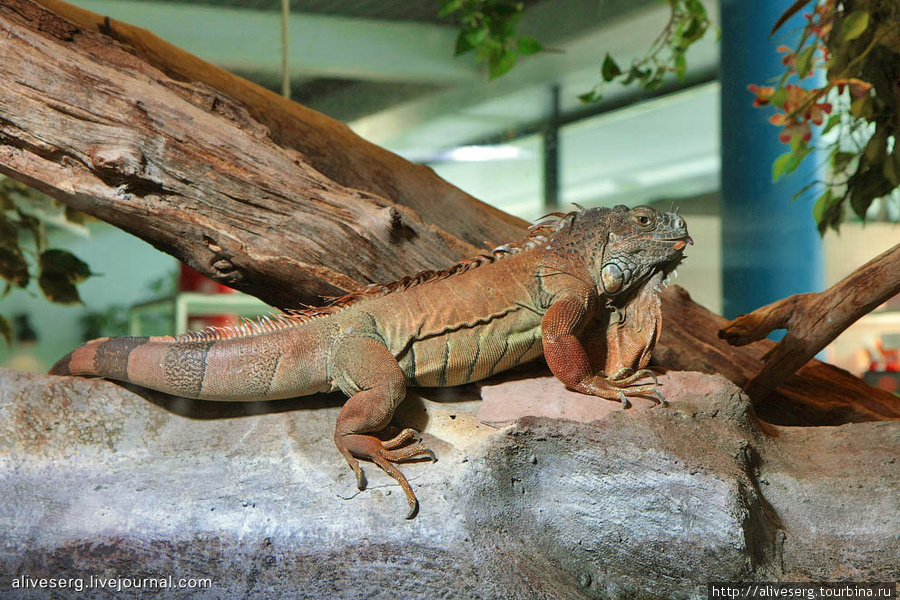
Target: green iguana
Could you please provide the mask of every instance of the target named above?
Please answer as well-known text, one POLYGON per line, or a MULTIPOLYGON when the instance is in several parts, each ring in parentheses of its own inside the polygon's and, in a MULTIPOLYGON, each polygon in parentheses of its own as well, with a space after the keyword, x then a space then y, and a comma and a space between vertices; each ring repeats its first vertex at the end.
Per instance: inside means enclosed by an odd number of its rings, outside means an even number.
POLYGON ((651 397, 662 403, 652 371, 645 369, 660 331, 661 313, 657 287, 682 260, 684 247, 692 242, 682 218, 675 213, 661 213, 649 207, 616 206, 556 214, 532 227, 523 243, 506 245, 443 271, 429 271, 388 284, 372 284, 321 308, 287 312, 229 328, 212 328, 175 337, 131 337, 95 339, 79 347, 52 367, 51 374, 106 377, 185 397, 227 401, 281 399, 339 390, 349 396, 338 417, 333 440, 355 473, 360 490, 366 483, 357 458, 371 460, 398 481, 406 495, 412 519, 419 506, 413 490, 394 463, 435 457, 411 428, 384 442, 375 434, 387 427, 408 386, 453 386, 477 381, 543 355, 555 376, 571 389, 628 405, 627 396, 651 397), (653 377, 653 383, 637 383, 645 377, 653 377))

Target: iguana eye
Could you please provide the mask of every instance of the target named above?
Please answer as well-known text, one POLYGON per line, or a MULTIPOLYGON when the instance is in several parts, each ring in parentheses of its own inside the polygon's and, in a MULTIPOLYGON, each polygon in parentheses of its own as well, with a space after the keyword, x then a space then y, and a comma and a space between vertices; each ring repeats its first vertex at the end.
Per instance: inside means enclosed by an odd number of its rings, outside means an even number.
POLYGON ((653 210, 648 207, 639 207, 633 211, 633 217, 639 227, 645 230, 651 229, 656 223, 656 216, 653 210))

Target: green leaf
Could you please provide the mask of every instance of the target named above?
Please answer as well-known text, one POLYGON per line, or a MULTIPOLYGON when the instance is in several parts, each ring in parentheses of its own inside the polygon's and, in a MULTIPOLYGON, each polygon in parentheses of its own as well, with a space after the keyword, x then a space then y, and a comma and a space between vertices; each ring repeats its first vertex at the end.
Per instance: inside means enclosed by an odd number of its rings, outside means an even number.
POLYGON ((797 152, 807 147, 807 144, 799 134, 794 134, 789 141, 789 145, 793 152, 797 152))
POLYGON ((501 18, 501 20, 507 19, 513 15, 520 13, 523 9, 523 4, 516 2, 499 2, 494 4, 493 9, 496 16, 501 18))
POLYGON ((801 80, 810 74, 813 56, 816 48, 815 46, 808 46, 798 57, 796 63, 796 70, 801 80))
MULTIPOLYGON (((822 223, 825 213, 833 198, 832 190, 829 188, 818 198, 813 208, 813 216, 817 223, 822 223)), ((820 226, 820 232, 822 229, 820 226)))
POLYGON ((458 56, 474 49, 474 47, 469 40, 467 30, 462 30, 457 37, 455 49, 454 56, 458 56))
POLYGON ((494 79, 501 76, 510 70, 516 63, 518 57, 513 51, 504 51, 497 59, 490 62, 489 71, 490 79, 494 79))
POLYGON ((702 36, 702 23, 695 19, 691 19, 688 25, 682 33, 681 38, 677 44, 677 47, 684 50, 700 36, 702 36))
POLYGON ((465 33, 467 41, 474 47, 484 43, 488 38, 490 32, 488 26, 483 26, 478 28, 467 30, 465 33))
POLYGON ((513 16, 503 16, 499 21, 495 21, 490 24, 491 32, 496 36, 507 38, 511 38, 515 37, 517 24, 521 17, 521 13, 518 13, 513 16))
POLYGON ((39 276, 38 282, 39 286, 46 298, 52 302, 68 305, 82 303, 76 287, 63 273, 49 272, 42 272, 39 276))
POLYGON ((0 246, 0 276, 10 284, 15 287, 24 288, 28 283, 30 279, 27 262, 19 249, 0 246))
POLYGON ((867 160, 871 163, 881 163, 885 158, 887 154, 887 148, 888 136, 885 128, 879 127, 874 135, 869 140, 864 150, 864 154, 867 160))
POLYGON ((841 123, 841 114, 833 114, 827 121, 822 131, 823 135, 827 133, 834 127, 841 123))
POLYGON ((783 108, 785 102, 787 98, 787 92, 784 87, 780 87, 770 96, 769 100, 770 104, 771 104, 778 108, 783 108))
POLYGON ((685 56, 683 52, 680 52, 675 55, 673 62, 676 75, 679 81, 684 81, 686 77, 687 66, 685 56))
POLYGON ((654 90, 659 88, 663 83, 665 76, 665 70, 661 67, 653 73, 652 77, 649 78, 649 80, 645 80, 643 84, 646 89, 650 90, 654 90))
POLYGON ((843 31, 844 41, 848 42, 859 37, 867 29, 869 22, 869 15, 868 11, 856 10, 845 17, 843 25, 843 31))
POLYGON ((607 82, 611 81, 623 73, 609 53, 607 53, 604 59, 601 70, 601 75, 604 81, 607 82))
POLYGON ((18 251, 19 247, 18 229, 15 223, 9 219, 0 211, 0 247, 3 247, 16 250, 18 251))
POLYGON ((802 162, 813 150, 805 144, 801 146, 792 153, 793 155, 786 168, 784 174, 789 174, 796 170, 802 162))
POLYGON ((843 218, 843 212, 842 208, 844 198, 834 196, 833 191, 829 189, 819 197, 813 208, 813 215, 819 229, 820 235, 824 235, 827 229, 830 227, 837 231, 839 225, 843 218))
POLYGON ((75 286, 93 275, 88 265, 66 250, 51 249, 43 252, 39 258, 40 273, 38 283, 45 296, 51 301, 63 304, 73 304, 82 302, 75 286))
POLYGON ((17 208, 18 220, 18 230, 26 230, 31 234, 38 251, 42 251, 45 241, 45 233, 40 220, 33 216, 25 213, 21 210, 17 208))
POLYGON ((885 178, 892 182, 896 186, 900 186, 900 145, 895 137, 894 148, 892 154, 885 163, 884 168, 884 172, 885 178))
POLYGON ((578 98, 582 103, 589 103, 597 101, 603 97, 595 91, 589 91, 591 92, 584 93, 579 95, 578 98))
POLYGON ((64 215, 67 221, 75 224, 82 225, 86 223, 88 219, 88 215, 85 213, 75 209, 69 206, 65 206, 64 211, 64 215))
POLYGON ((42 271, 47 271, 65 273, 76 284, 84 281, 93 275, 88 265, 69 251, 60 249, 49 249, 40 254, 39 260, 39 266, 42 271))
POLYGON ((832 165, 835 172, 840 173, 844 171, 853 159, 857 157, 857 153, 837 151, 832 156, 832 165))
POLYGON ((638 68, 633 65, 629 70, 625 78, 621 81, 621 85, 625 86, 630 85, 634 81, 639 78, 640 72, 638 68))
POLYGON ((787 152, 778 157, 773 163, 773 181, 777 181, 785 172, 794 156, 794 152, 787 152))
POLYGON ((13 330, 12 325, 8 319, 1 315, 0 316, 0 335, 6 342, 7 346, 10 346, 12 344, 13 336, 13 330))
POLYGON ((703 3, 699 0, 685 0, 685 6, 690 14, 696 18, 702 20, 707 18, 707 12, 705 7, 703 3))
MULTIPOLYGON (((886 179, 891 182, 892 185, 896 186, 900 186, 900 166, 897 165, 898 161, 890 158, 883 163, 883 174, 886 179)), ((894 151, 894 156, 896 156, 898 152, 894 151)))
POLYGON ((462 0, 449 0, 445 2, 439 11, 438 16, 441 17, 446 16, 460 9, 462 4, 462 0))
POLYGON ((865 219, 868 208, 874 200, 887 194, 895 187, 884 177, 881 172, 870 169, 853 175, 848 183, 848 193, 850 197, 850 204, 854 211, 861 219, 865 219))
POLYGON ((543 50, 543 46, 535 39, 527 37, 520 37, 516 40, 518 52, 524 56, 535 54, 543 50))

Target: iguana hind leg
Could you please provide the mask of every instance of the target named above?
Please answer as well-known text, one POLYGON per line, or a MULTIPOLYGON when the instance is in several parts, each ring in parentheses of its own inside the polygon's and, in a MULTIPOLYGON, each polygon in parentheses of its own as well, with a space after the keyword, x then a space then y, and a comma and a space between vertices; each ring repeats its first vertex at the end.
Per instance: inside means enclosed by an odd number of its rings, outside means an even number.
POLYGON ((367 338, 351 338, 341 342, 335 347, 332 363, 333 378, 338 387, 349 396, 338 417, 335 430, 335 443, 356 475, 358 488, 365 489, 366 480, 357 458, 371 460, 396 480, 404 491, 409 507, 407 518, 413 518, 418 510, 418 501, 407 479, 393 463, 426 458, 434 459, 434 454, 423 445, 416 430, 406 429, 390 440, 383 441, 373 434, 382 430, 390 423, 397 405, 404 399, 406 391, 405 379, 396 360, 384 345, 375 340, 367 338))

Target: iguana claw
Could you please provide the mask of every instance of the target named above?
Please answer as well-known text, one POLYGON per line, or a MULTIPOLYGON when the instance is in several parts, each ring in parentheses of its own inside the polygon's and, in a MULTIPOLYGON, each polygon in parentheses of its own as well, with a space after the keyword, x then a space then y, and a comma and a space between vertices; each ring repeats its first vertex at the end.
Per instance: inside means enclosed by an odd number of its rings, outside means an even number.
POLYGON ((383 441, 371 435, 359 434, 336 435, 334 440, 356 475, 358 489, 363 490, 366 486, 366 479, 356 457, 370 460, 396 480, 403 490, 409 506, 408 519, 415 518, 419 507, 418 501, 407 479, 394 464, 424 458, 436 461, 434 453, 422 443, 419 433, 409 427, 390 440, 383 441))

